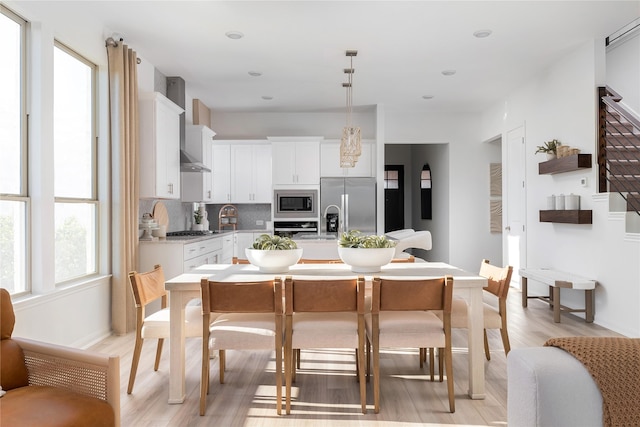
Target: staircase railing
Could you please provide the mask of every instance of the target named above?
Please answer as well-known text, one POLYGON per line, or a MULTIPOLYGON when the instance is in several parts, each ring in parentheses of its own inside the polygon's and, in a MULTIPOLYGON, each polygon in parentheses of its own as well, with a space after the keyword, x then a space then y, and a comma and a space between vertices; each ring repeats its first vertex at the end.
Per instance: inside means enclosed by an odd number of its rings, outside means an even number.
POLYGON ((640 216, 640 120, 620 103, 622 97, 609 87, 599 87, 599 130, 598 153, 599 177, 599 192, 617 192, 627 201, 627 211, 634 211, 640 216))

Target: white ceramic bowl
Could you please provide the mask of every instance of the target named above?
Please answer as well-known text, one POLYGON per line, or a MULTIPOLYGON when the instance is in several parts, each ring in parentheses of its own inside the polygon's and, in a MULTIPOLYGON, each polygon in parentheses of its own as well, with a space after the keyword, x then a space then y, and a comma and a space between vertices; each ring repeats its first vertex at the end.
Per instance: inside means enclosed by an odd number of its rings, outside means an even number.
POLYGON ((347 248, 338 246, 338 253, 341 260, 346 264, 350 266, 352 271, 356 273, 372 273, 379 272, 383 266, 391 262, 395 254, 395 248, 347 248))
POLYGON ((261 272, 270 273, 283 273, 288 272, 290 266, 295 265, 300 259, 302 257, 303 249, 277 250, 262 250, 250 248, 246 248, 245 251, 247 258, 251 264, 257 266, 261 272))

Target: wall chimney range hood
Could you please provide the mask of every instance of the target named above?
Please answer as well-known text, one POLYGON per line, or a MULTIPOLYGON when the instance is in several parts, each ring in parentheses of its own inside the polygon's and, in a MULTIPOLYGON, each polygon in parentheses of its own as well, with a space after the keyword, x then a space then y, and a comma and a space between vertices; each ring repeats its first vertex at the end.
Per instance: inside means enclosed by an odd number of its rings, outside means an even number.
MULTIPOLYGON (((197 173, 211 172, 211 169, 205 166, 202 162, 191 155, 185 150, 185 113, 183 112, 180 116, 180 156, 181 172, 199 172, 197 173)), ((180 77, 167 77, 167 83, 166 87, 167 97, 169 99, 179 106, 184 110, 186 102, 185 87, 185 81, 180 77)))

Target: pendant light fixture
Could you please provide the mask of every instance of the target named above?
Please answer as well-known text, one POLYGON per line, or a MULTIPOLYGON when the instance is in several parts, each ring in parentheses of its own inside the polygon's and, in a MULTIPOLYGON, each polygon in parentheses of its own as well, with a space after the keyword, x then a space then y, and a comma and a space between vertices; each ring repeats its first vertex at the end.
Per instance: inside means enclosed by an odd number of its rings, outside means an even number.
POLYGON ((350 58, 350 68, 344 69, 344 73, 347 74, 348 82, 341 85, 346 88, 346 126, 343 128, 340 149, 340 167, 345 168, 350 167, 354 167, 361 153, 361 131, 359 127, 354 127, 351 120, 352 116, 353 94, 353 75, 355 71, 353 67, 353 57, 357 55, 357 50, 346 50, 346 56, 350 58))

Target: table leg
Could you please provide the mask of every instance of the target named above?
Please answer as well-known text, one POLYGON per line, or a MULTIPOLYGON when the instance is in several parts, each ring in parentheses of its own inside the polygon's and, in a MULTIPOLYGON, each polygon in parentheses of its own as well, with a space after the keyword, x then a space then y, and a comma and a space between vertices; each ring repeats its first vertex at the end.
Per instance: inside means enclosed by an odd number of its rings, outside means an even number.
POLYGON ((553 309, 554 315, 553 313, 555 323, 560 323, 560 313, 561 309, 560 296, 560 288, 558 287, 551 287, 550 285, 550 289, 553 289, 553 309))
POLYGON ((554 311, 555 313, 555 304, 554 306, 555 298, 555 290, 560 288, 557 288, 550 285, 549 284, 548 288, 549 309, 554 311))
POLYGON ((469 304, 468 308, 469 312, 468 320, 469 372, 469 387, 468 394, 473 399, 485 399, 485 393, 484 350, 483 327, 484 323, 483 314, 482 288, 478 287, 469 290, 469 304))
POLYGON ((170 367, 169 390, 169 404, 180 404, 184 402, 186 394, 185 387, 185 329, 184 325, 185 321, 185 311, 186 301, 183 301, 182 292, 171 292, 170 299, 170 367))
POLYGON ((525 277, 521 277, 521 283, 522 303, 522 307, 526 308, 528 305, 528 285, 527 280, 529 280, 525 277))
POLYGON ((592 289, 586 289, 585 292, 585 321, 588 323, 592 323, 594 320, 594 294, 592 289))

